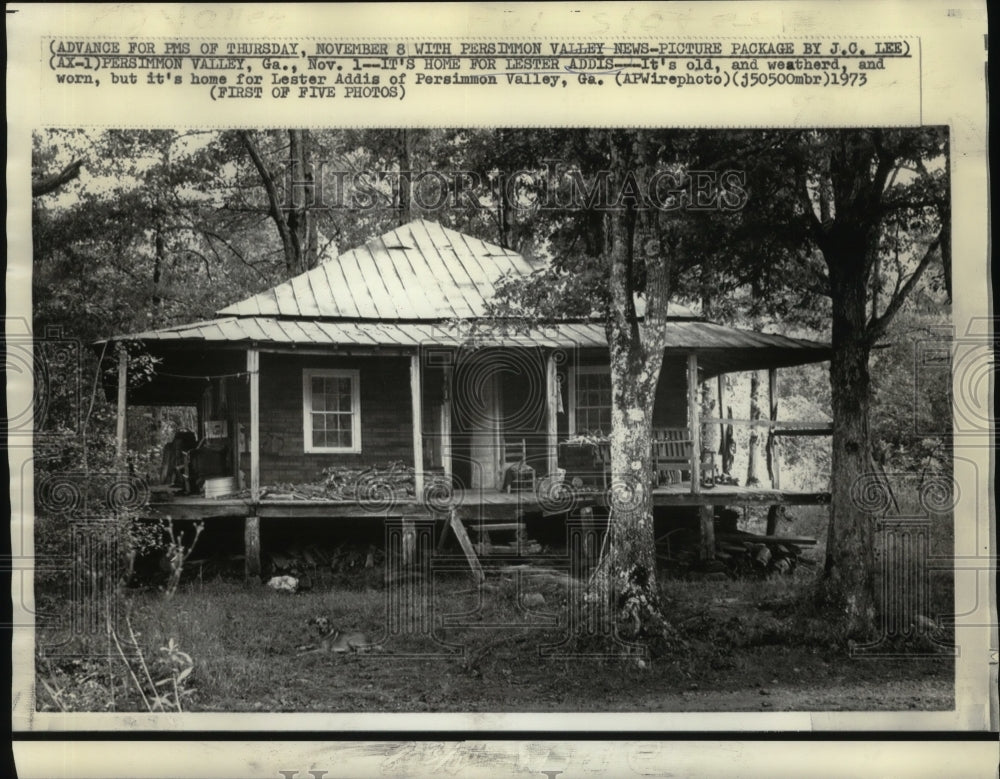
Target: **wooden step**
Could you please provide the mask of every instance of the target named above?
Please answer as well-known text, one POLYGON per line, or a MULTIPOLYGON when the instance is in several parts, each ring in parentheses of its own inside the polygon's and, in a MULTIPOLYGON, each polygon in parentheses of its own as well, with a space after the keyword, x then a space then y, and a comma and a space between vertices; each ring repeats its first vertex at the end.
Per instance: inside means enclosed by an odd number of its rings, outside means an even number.
POLYGON ((515 522, 511 523, 483 523, 475 522, 466 525, 468 528, 477 532, 507 531, 511 530, 520 531, 525 529, 525 524, 515 522))
POLYGON ((541 552, 541 546, 538 542, 529 540, 520 544, 516 543, 494 544, 477 543, 473 545, 479 556, 502 555, 523 555, 537 554, 541 552))
POLYGON ((762 535, 721 533, 716 533, 714 537, 718 540, 727 541, 758 543, 770 543, 804 545, 817 545, 817 539, 810 537, 794 537, 762 535))

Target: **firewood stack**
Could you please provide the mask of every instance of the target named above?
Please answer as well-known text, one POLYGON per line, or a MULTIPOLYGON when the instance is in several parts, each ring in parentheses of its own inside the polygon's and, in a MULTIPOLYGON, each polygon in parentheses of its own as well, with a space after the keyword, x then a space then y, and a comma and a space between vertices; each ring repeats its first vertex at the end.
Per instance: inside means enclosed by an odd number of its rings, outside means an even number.
MULTIPOLYGON (((324 470, 317 481, 310 483, 289 483, 285 482, 268 485, 262 489, 260 497, 275 500, 337 500, 380 503, 389 500, 415 499, 415 476, 413 468, 400 461, 393 461, 384 466, 357 467, 343 466, 332 466, 324 470)), ((425 488, 434 486, 437 482, 446 483, 446 475, 439 473, 425 473, 425 488)))
POLYGON ((383 550, 372 544, 342 543, 335 546, 316 544, 302 545, 291 543, 268 551, 272 571, 276 574, 301 573, 312 571, 327 570, 335 574, 348 573, 383 566, 385 557, 383 550))
POLYGON ((716 534, 716 559, 726 564, 730 571, 737 576, 758 575, 791 574, 799 563, 812 564, 811 560, 802 557, 802 546, 816 545, 816 538, 789 538, 770 536, 761 536, 744 532, 716 534))
POLYGON ((731 578, 762 577, 791 574, 799 564, 812 565, 814 561, 802 555, 803 547, 816 545, 816 538, 765 536, 729 529, 715 532, 715 557, 711 560, 699 560, 698 532, 682 528, 661 537, 658 547, 658 556, 665 566, 676 574, 701 579, 719 580, 731 578))

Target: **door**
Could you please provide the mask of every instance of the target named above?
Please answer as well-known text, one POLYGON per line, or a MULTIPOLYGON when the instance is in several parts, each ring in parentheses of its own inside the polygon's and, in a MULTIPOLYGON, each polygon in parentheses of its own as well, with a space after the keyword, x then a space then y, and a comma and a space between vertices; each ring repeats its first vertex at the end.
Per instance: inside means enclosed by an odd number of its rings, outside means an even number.
POLYGON ((496 489, 499 485, 499 467, 502 420, 501 374, 488 349, 463 356, 455 367, 451 396, 451 465, 457 486, 474 489, 496 489))
POLYGON ((480 386, 480 407, 472 417, 471 422, 469 455, 471 471, 470 486, 474 489, 499 489, 499 476, 502 409, 499 373, 492 373, 484 378, 480 386))

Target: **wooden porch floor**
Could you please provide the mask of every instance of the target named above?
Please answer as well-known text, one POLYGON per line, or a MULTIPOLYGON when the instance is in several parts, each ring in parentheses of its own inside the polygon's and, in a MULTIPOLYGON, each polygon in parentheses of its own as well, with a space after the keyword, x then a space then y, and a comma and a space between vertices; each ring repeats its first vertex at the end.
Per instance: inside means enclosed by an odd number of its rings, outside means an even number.
MULTIPOLYGON (((465 518, 477 517, 496 518, 522 513, 561 514, 569 510, 607 505, 607 493, 598 491, 579 491, 568 497, 554 501, 541 500, 532 492, 502 492, 498 490, 458 490, 448 505, 430 505, 411 499, 369 505, 355 500, 316 500, 264 498, 255 503, 247 498, 206 498, 199 496, 176 496, 148 504, 152 515, 184 520, 256 516, 264 518, 382 518, 388 516, 419 518, 444 515, 453 507, 465 518)), ((692 494, 686 482, 653 489, 653 501, 656 506, 773 505, 814 505, 830 503, 829 492, 809 492, 725 485, 704 489, 698 494, 692 494)))

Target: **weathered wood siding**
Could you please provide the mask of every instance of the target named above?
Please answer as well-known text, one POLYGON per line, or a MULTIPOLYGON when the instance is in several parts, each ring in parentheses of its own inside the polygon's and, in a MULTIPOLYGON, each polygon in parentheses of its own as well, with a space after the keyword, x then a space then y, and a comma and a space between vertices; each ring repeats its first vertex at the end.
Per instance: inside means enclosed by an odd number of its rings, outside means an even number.
MULTIPOLYGON (((409 359, 401 357, 328 357, 262 354, 260 382, 261 406, 261 483, 265 485, 277 482, 307 482, 318 478, 323 469, 333 465, 385 465, 394 460, 413 465, 412 418, 410 399, 409 359), (306 453, 303 436, 303 372, 307 369, 355 369, 359 371, 360 395, 361 453, 306 453)), ((248 402, 240 403, 242 421, 249 431, 248 402)))
POLYGON ((682 428, 687 426, 686 398, 687 394, 686 363, 684 359, 674 359, 664 358, 657 388, 653 414, 653 427, 663 427, 682 428))
MULTIPOLYGON (((332 465, 382 465, 394 460, 413 465, 408 357, 329 357, 265 354, 261 355, 261 483, 306 482, 318 478, 323 469, 332 465), (355 369, 359 371, 362 451, 358 453, 305 453, 303 434, 302 370, 323 369, 355 369)), ((522 373, 510 369, 502 373, 502 403, 506 439, 526 439, 529 461, 541 475, 545 473, 545 420, 543 360, 524 359, 522 373)), ((653 426, 659 427, 686 427, 686 364, 681 360, 665 360, 656 395, 653 426)), ((427 367, 424 374, 425 465, 431 465, 432 439, 439 435, 439 417, 434 415, 443 397, 443 375, 439 368, 427 367)), ((233 379, 227 387, 228 418, 241 423, 249 432, 249 395, 246 380, 233 379)), ((568 434, 569 402, 567 367, 560 365, 559 374, 563 379, 564 413, 558 414, 558 438, 563 441, 568 434)), ((459 458, 468 433, 458 429, 452 434, 459 458)), ((245 449, 240 455, 240 468, 248 473, 249 459, 245 449)), ((588 358, 586 364, 601 364, 600 358, 588 358)), ((237 433, 234 425, 231 438, 235 447, 237 433)))

